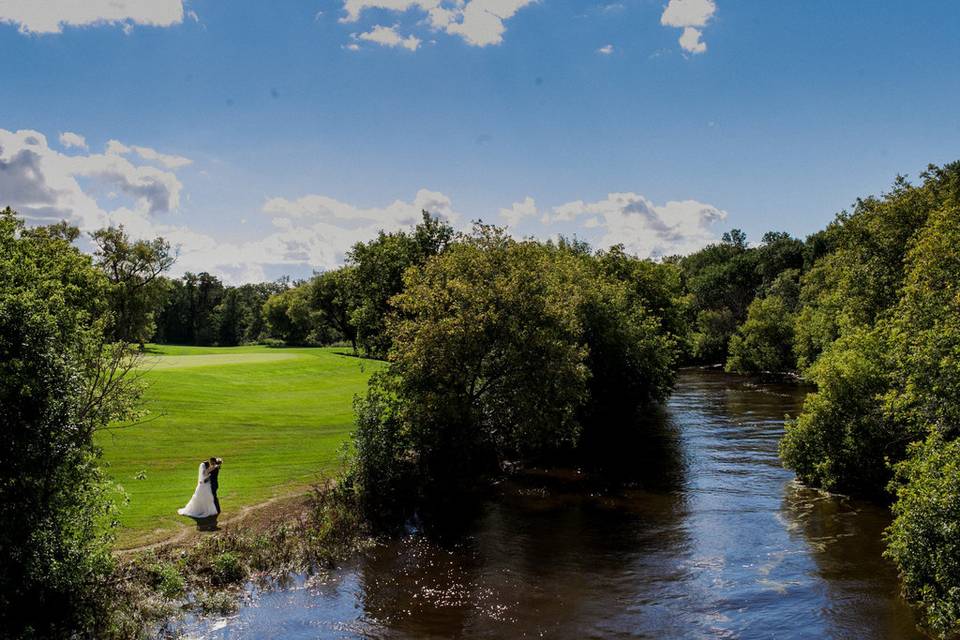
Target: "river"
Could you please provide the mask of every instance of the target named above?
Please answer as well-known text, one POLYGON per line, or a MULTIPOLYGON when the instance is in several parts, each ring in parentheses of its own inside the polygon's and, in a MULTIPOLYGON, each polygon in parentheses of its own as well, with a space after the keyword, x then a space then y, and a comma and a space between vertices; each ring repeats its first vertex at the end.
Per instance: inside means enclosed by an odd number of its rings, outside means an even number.
POLYGON ((899 596, 895 571, 882 557, 881 534, 890 517, 883 507, 803 489, 781 465, 776 454, 785 414, 797 415, 805 391, 797 386, 756 383, 720 372, 683 371, 674 394, 664 408, 648 418, 651 441, 633 453, 637 478, 628 487, 609 491, 581 472, 534 471, 502 483, 475 520, 456 538, 437 543, 415 534, 369 551, 330 575, 294 578, 287 586, 259 594, 234 616, 193 623, 190 636, 209 639, 406 638, 831 638, 907 640, 921 637, 912 611, 899 596))

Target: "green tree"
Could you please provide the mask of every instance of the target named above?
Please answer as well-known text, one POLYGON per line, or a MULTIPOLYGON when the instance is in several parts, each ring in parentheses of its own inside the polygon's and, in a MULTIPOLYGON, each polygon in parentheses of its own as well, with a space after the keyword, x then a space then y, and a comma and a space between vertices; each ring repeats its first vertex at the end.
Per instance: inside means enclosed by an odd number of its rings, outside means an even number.
POLYGON ((431 257, 442 252, 454 236, 453 227, 437 218, 432 217, 424 210, 422 222, 411 232, 380 233, 376 239, 363 243, 357 243, 347 254, 347 263, 355 268, 355 272, 350 323, 356 329, 358 342, 367 354, 376 357, 384 357, 389 349, 390 342, 385 323, 391 309, 390 300, 403 289, 403 275, 408 268, 421 265, 431 257))
MULTIPOLYGON (((392 345, 388 369, 373 378, 368 394, 358 402, 354 478, 368 512, 383 517, 410 503, 437 505, 477 488, 507 460, 527 461, 562 451, 571 453, 587 434, 608 437, 596 428, 612 425, 612 430, 635 428, 636 424, 600 419, 620 416, 641 404, 664 398, 671 389, 678 349, 675 337, 665 330, 663 318, 651 311, 639 291, 661 287, 611 273, 650 275, 647 268, 627 266, 625 256, 592 256, 579 244, 512 240, 496 228, 479 226, 473 235, 457 240, 422 266, 406 271, 404 290, 392 300, 396 311, 386 320, 392 345)), ((675 274, 671 267, 662 269, 663 275, 675 274)))
POLYGON ((932 427, 952 438, 960 412, 955 408, 960 395, 957 350, 960 343, 955 284, 959 275, 957 212, 960 207, 960 162, 940 168, 932 167, 922 174, 923 182, 916 187, 899 177, 891 192, 882 197, 859 200, 852 214, 843 214, 826 230, 834 250, 818 261, 802 278, 795 347, 805 374, 819 389, 806 400, 802 414, 788 428, 781 446, 782 459, 803 481, 829 489, 882 496, 890 476, 890 465, 903 460, 909 443, 923 439, 932 427))
POLYGON ((728 343, 736 328, 746 317, 747 310, 762 283, 762 278, 758 266, 758 253, 747 245, 746 236, 742 231, 735 229, 724 234, 722 242, 710 245, 680 260, 686 287, 689 295, 688 307, 694 329, 691 337, 693 356, 696 361, 711 363, 726 361, 728 343))
POLYGON ((350 342, 354 353, 357 354, 357 330, 351 319, 351 309, 355 306, 356 274, 356 267, 347 266, 317 275, 311 281, 310 306, 317 314, 318 321, 330 328, 330 332, 350 342))
POLYGON ((883 196, 858 199, 851 213, 842 212, 826 230, 821 242, 834 248, 804 274, 801 292, 802 307, 796 327, 796 349, 801 367, 808 367, 831 342, 846 333, 871 326, 898 302, 905 275, 904 262, 919 229, 925 226, 929 214, 949 202, 957 202, 960 163, 941 168, 931 167, 921 175, 923 183, 916 187, 902 177, 898 177, 891 191, 883 196))
POLYGON ((311 291, 307 283, 299 283, 295 286, 287 289, 270 297, 263 305, 263 315, 266 321, 267 333, 272 337, 280 339, 290 345, 301 345, 313 342, 315 335, 314 331, 316 324, 310 304, 311 291))
POLYGON ((749 306, 747 319, 737 330, 736 334, 731 337, 729 345, 729 357, 726 364, 727 371, 748 373, 771 372, 788 372, 794 370, 796 362, 793 355, 794 317, 787 302, 779 295, 772 295, 756 299, 749 306))
POLYGON ((885 554, 897 565, 906 597, 922 605, 926 622, 940 638, 955 637, 960 630, 960 440, 944 441, 940 434, 933 434, 924 442, 914 444, 907 459, 896 466, 896 476, 890 488, 898 498, 893 507, 894 521, 886 532, 887 548, 885 554))
POLYGON ((89 258, 69 243, 78 233, 62 225, 27 229, 9 208, 0 213, 0 425, 0 567, 0 636, 21 638, 95 637, 103 620, 105 587, 112 568, 110 525, 112 510, 109 487, 99 469, 93 433, 113 420, 131 417, 139 389, 134 372, 135 356, 122 344, 112 344, 105 335, 113 303, 113 285, 89 258))
POLYGON ((552 266, 550 252, 533 242, 517 243, 495 229, 483 227, 475 236, 454 244, 421 268, 408 271, 405 290, 394 300, 399 313, 389 327, 393 345, 388 370, 374 377, 369 395, 358 404, 357 452, 357 478, 370 513, 389 512, 409 501, 402 498, 400 478, 406 478, 435 505, 474 487, 483 474, 494 471, 503 456, 534 454, 548 447, 574 442, 577 431, 576 414, 586 395, 586 353, 576 339, 580 324, 576 312, 580 293, 566 274, 552 266), (395 486, 383 486, 381 475, 395 479, 395 486))
POLYGON ((817 391, 808 395, 799 418, 787 423, 785 435, 779 448, 784 465, 794 470, 802 482, 833 491, 880 497, 890 477, 888 462, 901 460, 909 443, 923 435, 897 423, 885 412, 883 399, 890 387, 888 343, 882 330, 862 329, 842 337, 830 345, 807 371, 807 376, 817 385, 817 391))
POLYGON ((919 232, 906 259, 907 272, 900 302, 894 310, 889 340, 893 357, 892 368, 896 373, 893 387, 888 396, 888 407, 898 420, 911 423, 916 428, 934 429, 947 438, 960 437, 960 203, 949 203, 930 215, 925 226, 919 232))
POLYGON ((143 345, 155 332, 154 314, 160 307, 167 292, 167 281, 159 276, 171 267, 175 259, 168 242, 162 239, 132 241, 121 226, 102 229, 90 234, 94 247, 95 264, 104 272, 112 284, 110 295, 112 318, 109 329, 111 336, 116 340, 143 345))

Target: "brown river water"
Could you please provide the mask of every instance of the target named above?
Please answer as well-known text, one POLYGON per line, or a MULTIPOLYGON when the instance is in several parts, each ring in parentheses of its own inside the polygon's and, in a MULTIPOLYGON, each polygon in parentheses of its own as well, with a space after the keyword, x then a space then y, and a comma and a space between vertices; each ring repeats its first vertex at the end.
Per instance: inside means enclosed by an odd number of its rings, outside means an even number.
POLYGON ((719 372, 682 371, 675 392, 664 408, 648 417, 651 441, 629 455, 635 460, 635 482, 611 491, 579 471, 533 471, 503 482, 460 534, 439 542, 417 533, 367 552, 331 575, 294 577, 285 587, 254 594, 251 602, 231 617, 189 623, 188 636, 209 639, 418 638, 771 638, 781 639, 832 638, 907 640, 920 637, 913 612, 899 596, 895 571, 882 557, 882 531, 890 519, 885 508, 800 487, 776 456, 785 414, 797 415, 805 390, 793 385, 760 384, 719 372))

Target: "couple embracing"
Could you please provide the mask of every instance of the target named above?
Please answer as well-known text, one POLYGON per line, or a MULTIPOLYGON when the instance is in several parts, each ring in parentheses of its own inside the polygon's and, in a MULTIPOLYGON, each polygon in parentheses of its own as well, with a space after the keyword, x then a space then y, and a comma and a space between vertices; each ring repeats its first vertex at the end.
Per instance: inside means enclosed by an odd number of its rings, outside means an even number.
POLYGON ((223 462, 220 458, 212 457, 201 463, 199 468, 197 486, 192 497, 185 507, 177 510, 179 514, 199 520, 219 515, 220 511, 220 505, 217 493, 219 485, 218 478, 219 472, 223 462))

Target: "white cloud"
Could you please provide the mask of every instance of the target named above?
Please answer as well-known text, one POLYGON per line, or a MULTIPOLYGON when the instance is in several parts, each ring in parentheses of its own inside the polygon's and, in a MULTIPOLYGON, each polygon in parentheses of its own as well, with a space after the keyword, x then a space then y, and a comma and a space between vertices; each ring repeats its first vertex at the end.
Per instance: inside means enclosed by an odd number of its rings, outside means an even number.
POLYGON ((74 147, 84 149, 88 148, 84 136, 71 132, 62 132, 59 137, 59 141, 64 148, 69 148, 74 147))
POLYGON ((469 44, 482 47, 501 43, 506 29, 504 22, 510 19, 522 8, 534 2, 534 0, 345 0, 344 7, 346 14, 340 21, 345 22, 356 22, 366 9, 383 9, 402 13, 414 9, 426 13, 428 23, 433 29, 460 36, 469 44))
MULTIPOLYGON (((237 211, 237 225, 214 236, 195 229, 181 217, 157 214, 177 211, 183 187, 174 171, 150 165, 138 149, 149 149, 111 140, 105 153, 69 154, 50 148, 43 134, 29 130, 13 132, 0 129, 0 207, 11 205, 32 224, 46 224, 65 219, 87 232, 111 224, 122 224, 134 238, 166 237, 180 253, 171 275, 208 270, 231 283, 263 280, 281 273, 303 273, 340 265, 352 244, 375 237, 380 230, 393 231, 415 225, 424 209, 462 228, 467 218, 456 210, 449 195, 422 188, 411 197, 376 206, 360 206, 319 193, 295 198, 277 197, 266 199, 260 209, 269 225, 250 220, 248 235, 235 236, 250 212, 237 211)), ((693 251, 717 239, 712 227, 727 215, 716 207, 691 200, 655 204, 637 193, 612 193, 597 202, 573 201, 543 210, 531 196, 498 210, 501 221, 512 226, 526 223, 528 230, 543 238, 549 233, 579 231, 598 248, 622 243, 639 256, 659 256, 693 251)))
POLYGON ((706 51, 707 47, 705 43, 701 41, 702 32, 698 29, 691 27, 685 27, 679 39, 679 43, 684 50, 693 53, 702 53, 706 51))
POLYGON ((138 146, 128 146, 115 139, 112 139, 107 142, 106 151, 107 155, 121 156, 134 153, 144 160, 155 162, 168 169, 175 170, 191 164, 192 160, 182 156, 163 154, 150 147, 138 146))
POLYGON ((396 27, 387 27, 380 25, 376 25, 371 31, 358 34, 356 38, 367 41, 390 47, 401 47, 414 52, 421 45, 421 40, 412 35, 405 37, 401 36, 396 30, 396 27))
POLYGON ((143 160, 154 161, 169 169, 176 169, 181 168, 192 163, 191 159, 182 156, 163 154, 149 147, 133 146, 132 148, 143 160))
POLYGON ((183 0, 2 0, 0 4, 0 21, 17 25, 22 33, 61 33, 64 26, 83 26, 105 24, 123 24, 126 29, 135 24, 164 27, 182 23, 184 15, 183 0))
POLYGON ((692 200, 680 201, 669 201, 659 207, 638 193, 609 193, 606 199, 588 204, 581 200, 566 203, 553 208, 552 215, 545 216, 544 223, 575 222, 584 218, 580 226, 587 229, 597 229, 601 234, 595 244, 605 247, 623 243, 628 250, 642 257, 655 257, 692 252, 717 239, 711 227, 717 222, 726 218, 727 213, 713 206, 692 200))
POLYGON ((614 49, 613 44, 608 44, 604 46, 597 49, 597 53, 605 55, 609 55, 613 53, 614 49))
POLYGON ((450 198, 441 193, 420 188, 411 202, 397 200, 387 206, 379 208, 361 208, 326 196, 311 194, 292 201, 281 197, 270 198, 263 206, 263 212, 274 218, 275 224, 286 225, 286 221, 277 224, 277 220, 301 219, 310 222, 330 223, 338 220, 351 222, 357 225, 374 225, 386 230, 392 230, 416 224, 421 218, 421 211, 426 210, 451 222, 458 220, 459 216, 453 209, 450 198))
POLYGON ((675 27, 683 29, 679 41, 682 48, 691 53, 697 54, 705 52, 707 48, 706 44, 701 40, 702 28, 706 26, 715 13, 716 7, 714 0, 670 0, 661 17, 661 25, 675 27))
POLYGON ((178 209, 182 184, 174 173, 148 165, 136 164, 121 156, 108 153, 103 154, 67 155, 50 148, 44 134, 30 130, 10 131, 0 128, 0 207, 9 205, 20 212, 27 220, 36 223, 45 223, 65 219, 87 231, 109 224, 110 214, 97 200, 98 193, 108 200, 111 193, 125 195, 135 209, 148 215, 178 209))
POLYGON ((523 219, 536 217, 538 213, 535 201, 532 197, 528 196, 523 201, 513 203, 510 209, 501 208, 499 212, 502 219, 511 227, 518 225, 523 219))

